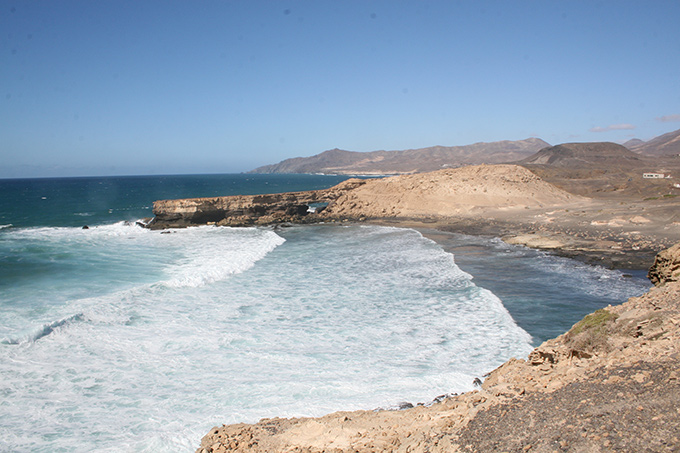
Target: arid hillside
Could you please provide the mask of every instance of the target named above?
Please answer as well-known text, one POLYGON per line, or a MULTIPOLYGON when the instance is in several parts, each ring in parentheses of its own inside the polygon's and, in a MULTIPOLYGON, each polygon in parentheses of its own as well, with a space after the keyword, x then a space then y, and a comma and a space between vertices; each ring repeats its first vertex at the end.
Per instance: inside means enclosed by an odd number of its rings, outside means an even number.
POLYGON ((624 146, 637 153, 653 156, 666 156, 673 155, 677 156, 680 152, 680 130, 676 130, 662 135, 646 142, 639 140, 632 140, 624 143, 624 146))
POLYGON ((536 137, 517 141, 502 141, 486 143, 479 143, 463 146, 438 146, 398 151, 355 152, 337 149, 332 149, 310 157, 302 157, 287 159, 277 164, 269 165, 257 168, 251 173, 314 173, 337 174, 359 174, 376 175, 405 174, 438 170, 444 168, 453 168, 467 165, 503 163, 520 160, 549 145, 536 137))
POLYGON ((566 192, 544 181, 523 167, 514 165, 481 165, 453 169, 441 170, 425 174, 405 175, 369 181, 353 190, 343 194, 324 211, 325 216, 371 217, 400 217, 451 216, 472 213, 485 208, 520 209, 563 205, 577 201, 585 201, 580 197, 566 192))
POLYGON ((635 153, 621 145, 607 142, 595 143, 567 143, 543 149, 534 155, 517 163, 529 169, 545 180, 571 193, 592 197, 617 197, 629 199, 640 199, 680 194, 680 190, 674 188, 672 184, 680 178, 680 157, 656 157, 635 153), (643 177, 644 173, 661 173, 676 178, 648 179, 643 177))

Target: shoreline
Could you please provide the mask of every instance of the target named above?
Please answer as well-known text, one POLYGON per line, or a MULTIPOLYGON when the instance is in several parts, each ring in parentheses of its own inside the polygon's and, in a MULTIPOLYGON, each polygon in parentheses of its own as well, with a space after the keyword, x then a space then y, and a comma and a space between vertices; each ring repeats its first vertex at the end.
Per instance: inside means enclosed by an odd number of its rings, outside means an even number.
POLYGON ((264 419, 252 424, 243 423, 214 427, 203 438, 196 453, 292 451, 320 452, 391 451, 429 452, 536 451, 675 451, 679 448, 680 405, 680 320, 680 248, 679 244, 658 254, 650 271, 656 285, 642 296, 597 311, 585 317, 565 333, 536 347, 525 360, 512 358, 486 375, 475 391, 437 397, 432 404, 377 411, 364 410, 336 412, 314 418, 264 419))
POLYGON ((412 228, 447 249, 445 234, 449 233, 500 239, 509 244, 523 246, 579 261, 591 265, 620 270, 648 270, 658 252, 669 246, 665 241, 660 241, 652 237, 644 239, 645 246, 626 244, 627 238, 625 234, 608 233, 607 235, 597 234, 587 230, 568 229, 553 225, 551 230, 539 229, 536 225, 492 219, 463 218, 431 219, 400 218, 366 219, 363 223, 385 226, 412 228), (574 237, 577 233, 581 237, 574 237))

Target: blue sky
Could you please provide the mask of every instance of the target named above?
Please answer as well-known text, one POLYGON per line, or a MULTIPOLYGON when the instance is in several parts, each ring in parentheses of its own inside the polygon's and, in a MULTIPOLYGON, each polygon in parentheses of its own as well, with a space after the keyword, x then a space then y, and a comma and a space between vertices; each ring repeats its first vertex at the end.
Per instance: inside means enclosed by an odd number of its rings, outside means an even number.
POLYGON ((625 141, 634 137, 646 140, 680 128, 680 11, 679 1, 319 1, 151 1, 70 1, 0 1, 0 177, 32 176, 241 172, 291 157, 308 156, 336 147, 354 151, 391 150, 539 137, 552 144, 576 141, 625 141))

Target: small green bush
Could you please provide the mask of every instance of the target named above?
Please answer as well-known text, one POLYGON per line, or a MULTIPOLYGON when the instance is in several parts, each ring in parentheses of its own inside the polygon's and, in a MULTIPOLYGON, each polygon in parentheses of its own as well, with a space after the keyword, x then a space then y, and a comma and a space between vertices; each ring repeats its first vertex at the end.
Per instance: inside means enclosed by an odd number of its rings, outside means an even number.
POLYGON ((608 349, 608 344, 607 338, 608 334, 608 326, 611 322, 615 321, 618 315, 612 313, 605 309, 600 309, 593 313, 585 316, 584 318, 572 327, 567 336, 571 342, 573 350, 591 351, 597 349, 608 349))
POLYGON ((587 315, 571 329, 570 334, 574 336, 587 330, 594 329, 601 330, 606 325, 608 321, 617 319, 617 315, 614 314, 605 309, 601 309, 587 315))

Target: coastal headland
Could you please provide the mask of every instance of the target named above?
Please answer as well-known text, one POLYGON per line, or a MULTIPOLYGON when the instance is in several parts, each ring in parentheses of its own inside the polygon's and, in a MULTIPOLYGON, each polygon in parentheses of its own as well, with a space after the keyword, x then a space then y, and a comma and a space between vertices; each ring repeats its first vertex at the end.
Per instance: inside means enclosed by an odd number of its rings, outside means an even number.
MULTIPOLYGON (((680 241, 680 202, 676 196, 645 197, 625 192, 594 192, 589 196, 575 194, 548 182, 526 168, 518 165, 481 165, 376 179, 350 179, 330 189, 304 192, 262 195, 236 196, 155 201, 153 211, 155 216, 147 226, 153 229, 177 228, 209 224, 226 226, 279 225, 287 223, 308 223, 361 221, 423 229, 500 237, 510 243, 548 250, 555 253, 610 267, 634 269, 645 269, 650 266, 657 252, 680 241)), ((659 185, 656 180, 649 183, 659 185)))
POLYGON ((318 418, 264 419, 254 424, 238 424, 213 428, 202 440, 197 452, 250 451, 350 452, 359 451, 541 451, 677 451, 680 447, 680 350, 680 207, 675 196, 640 196, 657 189, 655 180, 639 191, 645 181, 614 190, 586 191, 572 177, 557 186, 520 165, 482 165, 377 179, 351 179, 328 190, 278 195, 159 201, 154 204, 155 219, 148 226, 152 228, 184 227, 201 224, 232 225, 262 225, 317 222, 368 222, 416 228, 436 240, 444 231, 501 237, 507 242, 542 249, 610 267, 647 269, 656 286, 645 295, 588 315, 566 333, 537 347, 526 360, 512 359, 484 377, 477 390, 460 395, 441 395, 428 402, 403 404, 400 410, 374 410, 334 413, 318 418), (569 191, 571 185, 582 189, 569 191))

